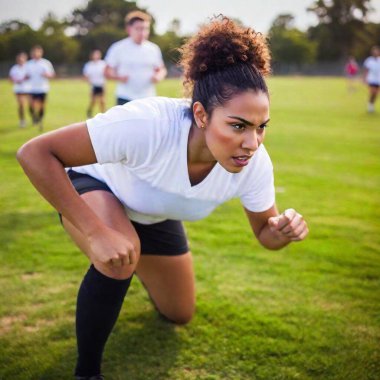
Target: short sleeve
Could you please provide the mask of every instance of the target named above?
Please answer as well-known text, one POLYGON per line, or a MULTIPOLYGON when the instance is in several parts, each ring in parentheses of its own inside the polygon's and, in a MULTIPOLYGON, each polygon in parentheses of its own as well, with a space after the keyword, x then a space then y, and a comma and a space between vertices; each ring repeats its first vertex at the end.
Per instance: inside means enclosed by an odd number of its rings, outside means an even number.
POLYGON ((83 68, 82 72, 84 76, 88 76, 88 71, 89 65, 90 64, 86 63, 83 68))
POLYGON ((52 75, 55 74, 54 68, 51 62, 47 60, 45 62, 45 67, 49 75, 50 74, 52 75))
POLYGON ((156 48, 156 64, 158 67, 162 67, 164 64, 164 63, 161 50, 160 49, 157 45, 156 48))
POLYGON ((9 77, 12 78, 13 81, 15 77, 15 73, 16 69, 15 66, 12 66, 9 72, 9 77))
POLYGON ((111 45, 107 52, 105 57, 104 60, 109 67, 116 68, 118 65, 118 57, 116 47, 116 45, 111 45))
POLYGON ((369 69, 370 63, 370 58, 369 58, 365 59, 365 60, 363 64, 363 66, 367 69, 369 69))
POLYGON ((240 195, 240 199, 244 207, 250 211, 255 212, 262 212, 267 210, 275 204, 275 192, 274 185, 273 166, 269 156, 264 146, 262 144, 259 149, 255 154, 258 154, 253 165, 249 168, 250 172, 245 181, 244 186, 240 195))
POLYGON ((158 111, 153 102, 146 99, 133 101, 121 106, 116 106, 112 108, 105 113, 96 115, 94 118, 87 120, 87 126, 92 144, 97 160, 100 164, 121 162, 131 167, 137 167, 153 160, 159 144, 162 140, 163 130, 162 125, 159 121, 158 111))

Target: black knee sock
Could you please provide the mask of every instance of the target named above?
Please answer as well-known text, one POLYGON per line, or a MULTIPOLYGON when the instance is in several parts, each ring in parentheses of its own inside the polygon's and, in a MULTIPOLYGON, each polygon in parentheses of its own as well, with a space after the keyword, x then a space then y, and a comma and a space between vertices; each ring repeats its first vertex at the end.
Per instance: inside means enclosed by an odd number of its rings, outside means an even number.
POLYGON ((78 349, 78 360, 75 372, 76 376, 91 376, 98 375, 101 370, 101 362, 103 349, 117 319, 125 296, 131 281, 131 277, 125 280, 118 280, 110 278, 102 274, 92 265, 91 265, 81 284, 78 295, 76 317, 76 329, 78 349))

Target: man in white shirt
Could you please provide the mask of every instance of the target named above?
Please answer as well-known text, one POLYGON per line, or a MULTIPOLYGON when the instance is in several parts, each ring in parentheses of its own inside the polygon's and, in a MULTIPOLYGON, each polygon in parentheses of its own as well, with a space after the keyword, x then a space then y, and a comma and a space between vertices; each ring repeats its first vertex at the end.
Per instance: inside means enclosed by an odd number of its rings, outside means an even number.
POLYGON ((31 49, 31 58, 26 64, 26 72, 28 80, 28 85, 30 88, 30 95, 31 99, 30 108, 34 125, 39 125, 40 132, 44 129, 42 124, 45 108, 46 97, 49 90, 49 79, 55 77, 55 73, 52 63, 43 57, 43 48, 38 45, 31 49))
POLYGON ((131 100, 145 97, 156 96, 155 84, 162 80, 166 76, 167 71, 164 65, 160 48, 152 42, 148 41, 150 30, 151 16, 141 11, 132 11, 126 17, 126 31, 130 36, 111 45, 105 57, 106 64, 105 75, 107 79, 117 80, 116 95, 118 105, 122 105, 131 100))
POLYGON ((83 74, 88 82, 90 83, 91 87, 90 103, 87 112, 87 117, 91 119, 93 108, 97 102, 99 106, 101 112, 105 112, 105 90, 104 92, 105 79, 104 72, 106 65, 105 61, 101 59, 102 55, 101 51, 96 49, 97 50, 93 50, 90 56, 90 61, 85 64, 83 70, 83 74))
POLYGON ((371 50, 371 56, 366 59, 363 64, 364 68, 364 79, 368 86, 369 90, 369 96, 368 109, 367 107, 369 113, 373 113, 375 110, 374 105, 379 91, 380 85, 380 46, 373 46, 371 50))

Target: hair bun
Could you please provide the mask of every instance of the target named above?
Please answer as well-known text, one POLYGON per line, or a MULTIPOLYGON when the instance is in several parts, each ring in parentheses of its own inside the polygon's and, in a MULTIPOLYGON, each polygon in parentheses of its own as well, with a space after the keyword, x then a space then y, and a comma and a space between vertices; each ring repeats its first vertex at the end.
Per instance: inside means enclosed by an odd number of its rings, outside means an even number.
POLYGON ((241 63, 254 65, 260 71, 262 75, 266 75, 270 73, 270 54, 267 45, 266 39, 261 33, 257 33, 251 28, 246 28, 238 24, 227 17, 220 15, 213 18, 210 23, 203 26, 196 35, 189 39, 184 46, 180 49, 182 56, 181 63, 184 69, 185 81, 190 82, 197 80, 206 75, 215 71, 222 70, 228 66, 241 63))

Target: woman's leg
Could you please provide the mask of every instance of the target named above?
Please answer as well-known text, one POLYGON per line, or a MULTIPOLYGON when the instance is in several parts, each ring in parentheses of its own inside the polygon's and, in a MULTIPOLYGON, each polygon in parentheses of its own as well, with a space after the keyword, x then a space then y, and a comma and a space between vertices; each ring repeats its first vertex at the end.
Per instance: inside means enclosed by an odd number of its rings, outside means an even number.
POLYGON ((24 105, 24 101, 25 95, 23 94, 16 94, 16 96, 18 108, 19 126, 21 127, 25 127, 25 118, 24 105))
MULTIPOLYGON (((98 375, 101 370, 101 360, 104 347, 117 319, 126 293, 137 264, 130 265, 125 263, 122 267, 114 267, 109 264, 94 262, 83 279, 78 295, 76 318, 76 325, 78 349, 78 360, 75 372, 76 376, 91 376, 98 375)), ((138 260, 139 254, 139 240, 133 227, 126 215, 123 207, 115 196, 111 192, 97 190, 80 195, 104 222, 108 226, 126 235, 135 246, 138 260)), ((87 256, 92 257, 87 238, 67 220, 63 217, 63 223, 66 230, 77 245, 87 256)))
POLYGON ((369 95, 368 112, 370 112, 371 113, 375 111, 374 106, 377 96, 379 89, 378 87, 373 86, 369 86, 369 95))
POLYGON ((190 252, 176 256, 154 255, 141 255, 136 271, 137 275, 141 279, 158 311, 169 320, 175 323, 182 324, 188 323, 191 319, 194 313, 195 307, 195 289, 192 256, 190 252))
POLYGON ((94 106, 96 102, 96 98, 94 94, 92 92, 90 96, 90 101, 89 105, 87 109, 87 117, 90 118, 92 117, 93 111, 94 106))
POLYGON ((103 91, 103 93, 99 95, 99 107, 101 112, 104 113, 105 111, 105 94, 103 91))

